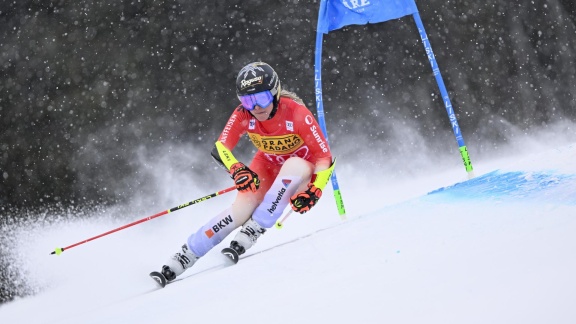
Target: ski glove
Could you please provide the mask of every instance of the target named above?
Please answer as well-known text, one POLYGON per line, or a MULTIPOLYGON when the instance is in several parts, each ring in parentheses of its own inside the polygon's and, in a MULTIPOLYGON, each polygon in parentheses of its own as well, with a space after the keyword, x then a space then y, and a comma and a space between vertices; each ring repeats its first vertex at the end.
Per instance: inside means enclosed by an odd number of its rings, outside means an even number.
POLYGON ((255 192, 259 188, 260 182, 258 175, 241 162, 237 162, 230 167, 230 173, 235 183, 236 189, 241 192, 245 192, 249 190, 255 192))
POLYGON ((294 195, 290 198, 291 206, 292 209, 297 212, 303 214, 307 212, 315 205, 322 195, 322 190, 316 187, 313 183, 309 183, 308 187, 305 191, 298 193, 294 195))

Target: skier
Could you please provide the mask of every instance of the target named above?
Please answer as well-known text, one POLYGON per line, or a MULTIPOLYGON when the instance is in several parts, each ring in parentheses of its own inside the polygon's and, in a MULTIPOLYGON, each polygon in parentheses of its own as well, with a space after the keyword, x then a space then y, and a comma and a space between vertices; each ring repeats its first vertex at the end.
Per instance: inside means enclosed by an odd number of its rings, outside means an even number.
POLYGON ((278 75, 269 64, 261 62, 253 62, 241 69, 236 80, 237 95, 241 103, 232 114, 215 144, 212 155, 216 162, 227 170, 233 179, 238 192, 232 205, 213 218, 189 237, 187 241, 163 266, 161 272, 168 281, 173 280, 191 266, 238 227, 243 226, 231 242, 230 246, 239 256, 255 244, 258 238, 269 228, 273 226, 289 203, 294 211, 304 214, 316 205, 331 175, 334 165, 328 143, 311 112, 305 107, 301 99, 293 93, 282 89, 278 75), (241 137, 245 132, 256 147, 257 152, 249 166, 237 161, 232 152, 241 137))

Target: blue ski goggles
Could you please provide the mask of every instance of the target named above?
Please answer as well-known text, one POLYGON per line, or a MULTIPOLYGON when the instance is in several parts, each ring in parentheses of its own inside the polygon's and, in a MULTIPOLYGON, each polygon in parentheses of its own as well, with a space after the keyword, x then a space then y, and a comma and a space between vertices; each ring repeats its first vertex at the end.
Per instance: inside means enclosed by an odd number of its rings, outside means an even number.
POLYGON ((239 96, 242 105, 246 110, 250 111, 254 110, 256 105, 260 106, 261 108, 265 108, 273 102, 273 96, 269 90, 258 92, 258 93, 239 96))

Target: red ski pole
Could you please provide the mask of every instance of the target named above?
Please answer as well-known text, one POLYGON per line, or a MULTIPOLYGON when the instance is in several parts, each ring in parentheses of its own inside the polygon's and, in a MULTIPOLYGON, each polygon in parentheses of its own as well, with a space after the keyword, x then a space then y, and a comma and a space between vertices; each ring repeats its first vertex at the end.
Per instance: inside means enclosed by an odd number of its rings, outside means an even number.
POLYGON ((101 234, 87 239, 63 248, 57 248, 49 254, 54 254, 59 255, 66 250, 91 241, 99 238, 130 227, 150 220, 167 214, 184 208, 189 206, 209 199, 236 189, 236 187, 234 186, 197 199, 180 205, 172 208, 136 221, 120 227, 101 234))

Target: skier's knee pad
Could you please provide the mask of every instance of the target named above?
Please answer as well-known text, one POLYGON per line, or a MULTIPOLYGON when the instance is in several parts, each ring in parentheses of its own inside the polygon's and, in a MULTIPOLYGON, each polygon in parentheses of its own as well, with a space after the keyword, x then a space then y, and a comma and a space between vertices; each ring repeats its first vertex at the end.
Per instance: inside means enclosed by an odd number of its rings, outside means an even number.
POLYGON ((279 176, 298 176, 302 178, 310 178, 314 170, 314 165, 310 162, 298 157, 292 157, 286 160, 279 172, 279 176))

